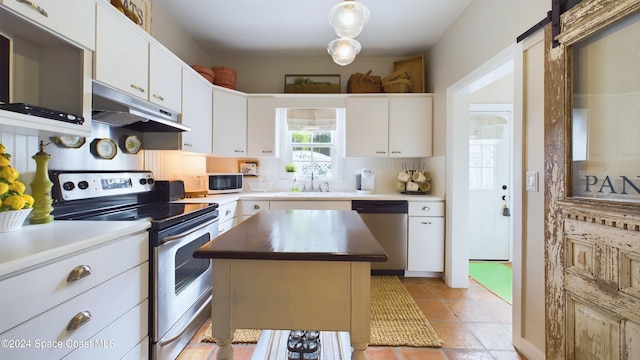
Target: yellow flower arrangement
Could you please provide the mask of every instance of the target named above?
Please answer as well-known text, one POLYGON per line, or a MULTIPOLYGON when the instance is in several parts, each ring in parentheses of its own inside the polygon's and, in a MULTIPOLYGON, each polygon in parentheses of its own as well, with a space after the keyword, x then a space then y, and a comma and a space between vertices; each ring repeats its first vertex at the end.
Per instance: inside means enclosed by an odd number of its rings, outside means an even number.
POLYGON ((35 199, 30 195, 24 193, 26 189, 25 184, 18 180, 19 172, 10 165, 11 155, 6 152, 6 147, 0 143, 0 212, 5 211, 27 209, 32 207, 35 199))

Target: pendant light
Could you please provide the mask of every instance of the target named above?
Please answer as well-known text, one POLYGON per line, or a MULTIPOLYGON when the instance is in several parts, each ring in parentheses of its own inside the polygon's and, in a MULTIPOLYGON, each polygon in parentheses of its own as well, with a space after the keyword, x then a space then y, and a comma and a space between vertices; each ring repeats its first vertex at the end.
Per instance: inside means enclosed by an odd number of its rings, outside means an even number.
POLYGON ((353 62, 356 56, 361 50, 361 45, 357 40, 348 38, 341 38, 333 40, 329 43, 327 49, 328 53, 332 56, 334 62, 339 65, 345 66, 353 62))
POLYGON ((339 38, 332 41, 328 44, 327 49, 333 60, 338 65, 345 66, 353 62, 356 56, 361 51, 361 44, 353 38, 359 35, 370 16, 370 12, 368 8, 361 3, 354 0, 346 0, 333 6, 329 12, 329 22, 333 27, 339 38))
POLYGON ((361 32, 370 15, 369 9, 361 3, 354 0, 346 0, 333 6, 329 12, 329 23, 333 26, 335 31, 339 37, 354 38, 361 32))

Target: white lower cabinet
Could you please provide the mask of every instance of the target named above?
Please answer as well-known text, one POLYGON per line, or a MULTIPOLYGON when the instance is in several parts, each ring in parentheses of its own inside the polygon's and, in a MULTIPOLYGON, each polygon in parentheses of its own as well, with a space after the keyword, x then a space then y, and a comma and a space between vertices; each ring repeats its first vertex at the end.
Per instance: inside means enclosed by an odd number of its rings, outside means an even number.
POLYGON ((243 221, 256 214, 261 210, 265 209, 269 209, 269 201, 259 200, 242 200, 242 219, 243 221))
POLYGON ((218 236, 228 231, 238 223, 237 212, 237 201, 221 205, 220 205, 218 209, 219 213, 218 236))
POLYGON ((408 239, 408 271, 437 272, 444 272, 444 234, 445 230, 444 211, 444 202, 409 202, 408 239))
POLYGON ((0 316, 3 320, 0 330, 0 338, 12 341, 0 350, 0 357, 10 359, 43 358, 99 358, 120 359, 148 338, 148 233, 144 232, 124 237, 60 260, 8 278, 0 282, 0 291, 3 297, 0 316))

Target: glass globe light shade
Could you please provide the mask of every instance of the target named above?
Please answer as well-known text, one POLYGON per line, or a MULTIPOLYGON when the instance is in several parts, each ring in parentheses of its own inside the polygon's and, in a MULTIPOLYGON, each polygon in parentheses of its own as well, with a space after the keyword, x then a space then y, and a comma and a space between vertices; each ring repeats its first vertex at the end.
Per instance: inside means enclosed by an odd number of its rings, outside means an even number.
POLYGON ((329 12, 329 22, 334 28, 339 37, 354 38, 361 32, 370 15, 369 9, 361 3, 354 0, 346 0, 333 6, 329 12))
POLYGON ((354 39, 344 38, 340 38, 332 41, 328 44, 327 51, 332 57, 335 63, 340 65, 345 66, 353 62, 356 56, 361 50, 361 46, 359 42, 354 39))

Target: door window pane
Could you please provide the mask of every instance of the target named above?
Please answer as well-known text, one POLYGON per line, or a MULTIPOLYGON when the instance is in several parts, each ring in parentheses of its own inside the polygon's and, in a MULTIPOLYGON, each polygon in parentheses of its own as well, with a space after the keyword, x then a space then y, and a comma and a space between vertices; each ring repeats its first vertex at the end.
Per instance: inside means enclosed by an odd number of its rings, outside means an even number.
POLYGON ((573 84, 572 109, 572 179, 570 196, 597 199, 639 202, 640 198, 640 38, 640 14, 636 14, 600 32, 573 45, 572 50, 572 80, 573 84))

